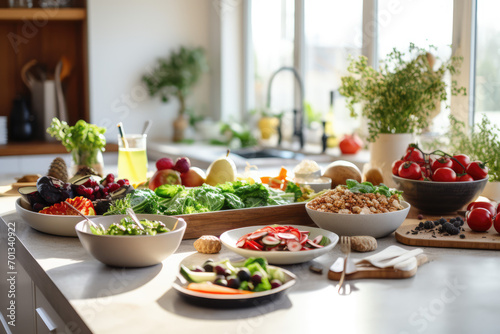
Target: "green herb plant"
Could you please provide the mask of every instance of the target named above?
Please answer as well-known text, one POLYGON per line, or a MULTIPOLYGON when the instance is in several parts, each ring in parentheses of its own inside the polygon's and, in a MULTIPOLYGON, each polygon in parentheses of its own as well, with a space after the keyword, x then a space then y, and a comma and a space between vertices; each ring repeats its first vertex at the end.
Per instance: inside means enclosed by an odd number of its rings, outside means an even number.
POLYGON ((485 162, 489 169, 489 182, 500 181, 500 129, 495 125, 484 115, 477 127, 467 131, 465 124, 454 117, 450 114, 450 127, 446 135, 449 140, 449 150, 455 154, 465 154, 470 157, 471 161, 480 161, 485 162))
POLYGON ((67 150, 67 151, 72 153, 74 162, 85 165, 90 166, 98 162, 97 157, 99 151, 103 152, 105 151, 106 141, 104 134, 106 132, 106 128, 87 123, 83 120, 78 120, 74 126, 69 126, 66 121, 61 121, 57 118, 53 118, 50 127, 46 130, 50 135, 60 141, 67 150))
POLYGON ((182 47, 178 50, 172 51, 169 58, 163 59, 159 59, 156 67, 150 73, 143 76, 142 80, 146 85, 151 96, 160 95, 163 102, 168 102, 171 96, 177 97, 179 101, 179 115, 184 115, 186 108, 186 98, 190 93, 192 88, 199 80, 202 74, 208 70, 207 62, 204 51, 201 47, 192 48, 182 47))
MULTIPOLYGON (((428 126, 430 112, 447 99, 447 84, 442 80, 447 71, 452 75, 457 74, 462 61, 461 57, 452 57, 443 63, 434 71, 433 66, 435 60, 431 53, 411 43, 408 50, 411 57, 410 61, 405 61, 405 53, 394 49, 381 64, 379 71, 368 65, 367 57, 361 56, 356 60, 350 56, 350 64, 348 68, 349 75, 341 78, 340 94, 347 98, 347 107, 350 111, 353 118, 359 116, 354 107, 359 103, 363 104, 361 115, 367 118, 369 134, 368 141, 373 142, 380 133, 412 133, 420 131, 428 126)), ((451 95, 466 94, 466 88, 457 86, 457 82, 452 80, 451 89, 451 95)), ((437 49, 431 45, 429 49, 437 49)))

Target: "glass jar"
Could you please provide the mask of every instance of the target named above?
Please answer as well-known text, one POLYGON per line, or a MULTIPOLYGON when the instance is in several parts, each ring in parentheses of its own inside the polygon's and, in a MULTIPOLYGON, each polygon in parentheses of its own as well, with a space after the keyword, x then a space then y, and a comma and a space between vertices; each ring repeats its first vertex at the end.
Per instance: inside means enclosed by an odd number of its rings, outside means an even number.
POLYGON ((95 149, 90 151, 88 150, 81 150, 77 148, 71 151, 72 159, 72 165, 71 169, 73 175, 76 174, 79 169, 86 166, 94 169, 98 174, 103 175, 104 164, 102 152, 100 149, 95 149))

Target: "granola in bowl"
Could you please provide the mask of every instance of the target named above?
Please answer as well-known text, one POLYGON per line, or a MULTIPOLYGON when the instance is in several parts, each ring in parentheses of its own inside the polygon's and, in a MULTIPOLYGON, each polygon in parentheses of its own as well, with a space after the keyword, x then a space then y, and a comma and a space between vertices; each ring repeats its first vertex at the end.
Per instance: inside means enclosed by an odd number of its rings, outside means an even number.
POLYGON ((411 206, 401 198, 401 192, 383 185, 375 186, 367 182, 359 183, 353 180, 347 180, 346 184, 320 194, 306 205, 306 211, 313 222, 322 228, 343 236, 370 236, 377 238, 387 236, 396 230, 403 222, 407 216, 411 206))
POLYGON ((345 186, 337 186, 336 188, 328 191, 310 201, 307 205, 307 208, 321 212, 337 213, 342 214, 372 214, 393 212, 404 209, 400 202, 398 194, 393 194, 389 197, 381 193, 355 193, 351 191, 345 186))

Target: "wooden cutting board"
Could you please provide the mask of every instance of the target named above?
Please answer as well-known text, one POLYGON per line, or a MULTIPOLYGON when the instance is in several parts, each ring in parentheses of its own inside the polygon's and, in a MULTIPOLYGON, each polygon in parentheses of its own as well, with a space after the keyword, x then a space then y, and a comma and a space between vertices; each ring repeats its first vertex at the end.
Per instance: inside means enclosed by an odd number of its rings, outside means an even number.
MULTIPOLYGON (((393 268, 378 268, 366 263, 356 265, 357 271, 351 274, 345 274, 345 280, 364 279, 370 278, 389 279, 399 279, 408 278, 414 276, 417 272, 418 267, 428 261, 427 255, 423 254, 419 254, 417 257, 417 266, 413 270, 405 271, 398 270, 393 268)), ((333 280, 340 280, 341 276, 341 272, 336 272, 329 270, 328 275, 328 279, 333 280)))
POLYGON ((455 248, 481 249, 494 250, 500 250, 500 235, 493 227, 486 232, 473 232, 466 224, 462 227, 466 230, 460 233, 466 235, 462 240, 459 235, 450 236, 444 236, 436 232, 434 233, 425 230, 413 235, 411 231, 423 220, 411 219, 406 219, 402 225, 396 230, 395 235, 396 239, 400 242, 407 245, 416 246, 436 247, 455 248))

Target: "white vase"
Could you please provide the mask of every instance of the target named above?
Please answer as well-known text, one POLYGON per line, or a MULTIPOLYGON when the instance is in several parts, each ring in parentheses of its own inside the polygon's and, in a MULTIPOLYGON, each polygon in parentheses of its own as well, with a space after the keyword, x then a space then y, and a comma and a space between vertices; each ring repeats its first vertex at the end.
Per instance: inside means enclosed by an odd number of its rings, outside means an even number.
POLYGON ((498 203, 500 202, 500 182, 487 182, 485 187, 481 195, 489 199, 498 203))
POLYGON ((371 167, 379 168, 382 172, 384 183, 385 184, 390 187, 396 187, 396 185, 392 179, 392 165, 394 161, 399 159, 404 155, 409 144, 413 142, 414 138, 413 134, 409 133, 404 133, 402 134, 379 134, 374 143, 370 143, 370 163, 371 167))

